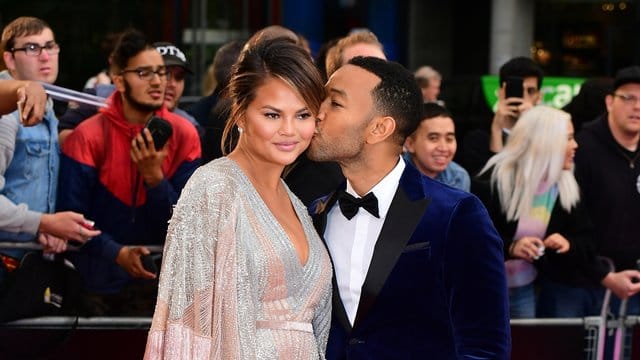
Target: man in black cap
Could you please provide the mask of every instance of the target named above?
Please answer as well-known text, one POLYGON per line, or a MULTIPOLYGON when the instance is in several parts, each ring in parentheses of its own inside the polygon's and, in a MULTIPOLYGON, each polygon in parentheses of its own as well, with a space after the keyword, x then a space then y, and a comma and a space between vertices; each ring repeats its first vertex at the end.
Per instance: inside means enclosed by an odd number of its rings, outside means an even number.
MULTIPOLYGON (((195 126, 201 138, 203 134, 202 128, 193 116, 178 107, 179 101, 183 94, 185 86, 185 77, 187 73, 192 73, 185 55, 180 49, 171 43, 167 42, 157 42, 152 45, 162 56, 167 68, 167 78, 164 99, 164 105, 172 112, 186 119, 195 126)), ((69 106, 66 112, 60 117, 59 128, 59 136, 61 145, 68 135, 79 123, 92 116, 97 112, 97 108, 92 105, 80 104, 73 102, 69 102, 69 106)), ((109 84, 107 85, 100 85, 94 89, 85 89, 85 92, 104 97, 108 97, 115 89, 115 85, 109 84)))
POLYGON ((162 56, 167 70, 167 83, 164 98, 164 104, 169 110, 185 118, 194 124, 198 128, 198 123, 190 114, 178 107, 179 101, 183 94, 185 86, 185 76, 187 73, 192 74, 192 72, 189 68, 185 54, 176 46, 168 42, 156 42, 153 45, 162 56))
MULTIPOLYGON (((616 270, 636 269, 640 258, 640 152, 638 148, 640 136, 640 66, 632 66, 620 70, 616 76, 612 93, 608 94, 605 99, 607 112, 593 121, 584 125, 577 137, 579 147, 576 153, 575 164, 575 173, 595 230, 594 236, 598 254, 612 259, 616 270)), ((632 278, 611 289, 620 298, 627 298, 634 295, 632 278)), ((627 310, 631 314, 640 314, 640 297, 629 298, 627 310)), ((601 293, 604 289, 592 289, 601 293)), ((591 311, 596 311, 598 304, 593 304, 596 308, 591 311)))

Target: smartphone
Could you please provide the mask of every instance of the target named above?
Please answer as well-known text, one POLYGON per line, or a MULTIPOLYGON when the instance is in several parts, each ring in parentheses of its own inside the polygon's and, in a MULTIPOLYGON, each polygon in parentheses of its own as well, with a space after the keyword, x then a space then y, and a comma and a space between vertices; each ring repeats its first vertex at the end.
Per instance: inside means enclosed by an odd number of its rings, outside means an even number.
POLYGON ((141 261, 143 266, 146 271, 156 274, 158 273, 159 266, 159 262, 161 258, 161 254, 151 255, 150 253, 149 255, 145 255, 141 256, 141 261))
POLYGON ((95 222, 91 220, 86 219, 82 221, 81 225, 85 228, 89 230, 94 230, 95 228, 95 222))
POLYGON ((160 117, 154 115, 147 123, 145 126, 149 131, 153 139, 156 151, 162 149, 171 136, 172 134, 172 127, 170 123, 166 120, 160 117))
POLYGON ((23 109, 25 105, 25 101, 18 101, 17 104, 17 108, 19 120, 21 124, 24 124, 24 120, 23 118, 24 114, 23 113, 23 109))
POLYGON ((505 82, 505 98, 523 98, 523 78, 517 77, 508 77, 505 82))

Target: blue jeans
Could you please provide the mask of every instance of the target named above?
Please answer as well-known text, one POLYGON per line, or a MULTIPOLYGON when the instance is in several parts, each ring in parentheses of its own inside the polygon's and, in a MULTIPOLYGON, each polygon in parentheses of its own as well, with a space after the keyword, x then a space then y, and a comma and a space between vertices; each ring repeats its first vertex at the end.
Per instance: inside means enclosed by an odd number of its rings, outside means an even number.
POLYGON ((542 281, 540 285, 540 289, 537 307, 537 311, 538 317, 545 318, 567 318, 591 316, 599 315, 604 293, 603 288, 589 288, 573 287, 559 283, 548 281, 542 281))
POLYGON ((536 313, 534 284, 532 283, 519 287, 509 288, 510 317, 511 319, 524 318, 535 318, 536 313))
MULTIPOLYGON (((606 289, 602 287, 593 287, 587 288, 573 287, 558 283, 549 281, 542 281, 541 283, 537 311, 539 317, 575 317, 596 316, 600 315, 606 289)), ((628 299, 626 315, 640 315, 640 296, 635 296, 628 299)), ((611 313, 617 316, 619 311, 619 307, 621 302, 614 294, 611 294, 610 303, 610 309, 611 313)))

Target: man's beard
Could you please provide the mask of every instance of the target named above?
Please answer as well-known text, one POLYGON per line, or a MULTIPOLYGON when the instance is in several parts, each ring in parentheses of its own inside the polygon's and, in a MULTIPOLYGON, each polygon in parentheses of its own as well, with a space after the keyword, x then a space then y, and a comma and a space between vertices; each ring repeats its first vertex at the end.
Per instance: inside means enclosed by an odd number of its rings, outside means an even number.
POLYGON ((138 101, 131 95, 132 91, 131 87, 125 79, 124 84, 125 90, 124 97, 127 101, 131 107, 138 111, 143 112, 153 112, 161 108, 163 101, 156 105, 156 104, 143 103, 138 101))
POLYGON ((320 162, 335 161, 333 162, 353 161, 359 158, 364 147, 364 142, 353 141, 360 133, 353 131, 353 138, 346 136, 334 139, 330 139, 326 138, 321 135, 316 135, 312 140, 310 145, 307 149, 307 156, 310 160, 320 162))

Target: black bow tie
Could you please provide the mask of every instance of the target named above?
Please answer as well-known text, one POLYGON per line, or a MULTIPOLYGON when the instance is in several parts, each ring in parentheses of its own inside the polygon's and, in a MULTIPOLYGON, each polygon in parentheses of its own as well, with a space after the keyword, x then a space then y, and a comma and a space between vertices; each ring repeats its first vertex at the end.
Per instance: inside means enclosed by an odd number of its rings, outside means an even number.
POLYGON ((350 221, 357 213, 360 207, 366 210, 370 213, 377 218, 379 218, 378 205, 378 201, 375 195, 371 192, 361 198, 356 198, 345 191, 343 189, 339 194, 339 206, 344 216, 350 221))

